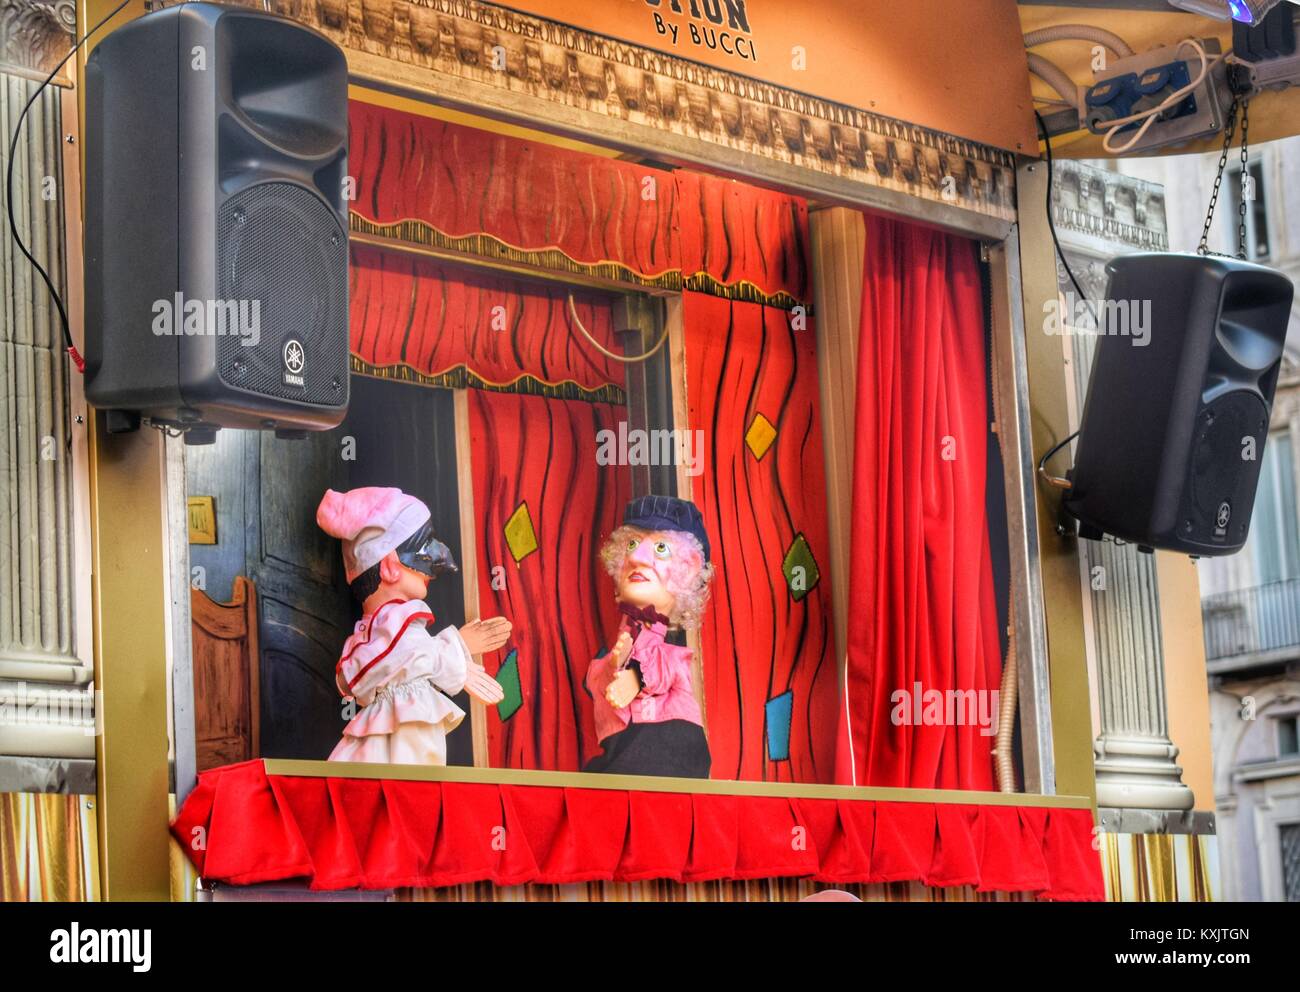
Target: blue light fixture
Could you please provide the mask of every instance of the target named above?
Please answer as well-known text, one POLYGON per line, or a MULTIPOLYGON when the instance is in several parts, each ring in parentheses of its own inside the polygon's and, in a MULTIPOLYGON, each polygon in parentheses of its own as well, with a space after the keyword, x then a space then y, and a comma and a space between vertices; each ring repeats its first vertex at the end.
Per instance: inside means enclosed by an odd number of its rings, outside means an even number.
POLYGON ((1227 5, 1231 14, 1232 19, 1252 26, 1260 23, 1269 12, 1278 4, 1281 0, 1227 0, 1227 5))

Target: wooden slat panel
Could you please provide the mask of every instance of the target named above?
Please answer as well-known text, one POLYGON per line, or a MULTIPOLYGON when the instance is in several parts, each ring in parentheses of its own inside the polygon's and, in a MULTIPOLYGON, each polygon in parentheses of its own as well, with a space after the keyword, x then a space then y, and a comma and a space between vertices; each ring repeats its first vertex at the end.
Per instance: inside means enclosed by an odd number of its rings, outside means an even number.
MULTIPOLYGON (((827 474, 829 553, 833 574, 847 577, 849 561, 857 354, 865 245, 865 226, 861 212, 843 208, 832 208, 812 213, 810 221, 817 329, 817 355, 827 474)), ((837 658, 842 664, 847 648, 846 632, 848 583, 840 580, 833 589, 837 658)))

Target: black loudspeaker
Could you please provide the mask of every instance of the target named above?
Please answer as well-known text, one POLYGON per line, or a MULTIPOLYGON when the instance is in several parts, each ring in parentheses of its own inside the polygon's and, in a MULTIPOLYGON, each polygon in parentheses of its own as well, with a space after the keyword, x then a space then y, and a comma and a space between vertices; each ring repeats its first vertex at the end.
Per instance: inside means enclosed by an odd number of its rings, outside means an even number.
POLYGON ((187 440, 210 440, 216 427, 274 429, 288 433, 332 428, 344 418, 348 400, 348 231, 343 185, 347 166, 347 68, 342 50, 318 33, 270 14, 205 3, 189 3, 148 14, 113 32, 96 47, 86 65, 86 394, 94 406, 120 412, 109 424, 125 430, 143 416, 187 430, 187 440))
POLYGON ((1108 263, 1108 290, 1097 318, 1104 331, 1097 344, 1065 508, 1080 521, 1080 536, 1096 539, 1107 533, 1148 550, 1158 548, 1208 556, 1233 554, 1246 542, 1293 296, 1293 285, 1283 274, 1257 264, 1214 256, 1149 253, 1119 257, 1108 263))

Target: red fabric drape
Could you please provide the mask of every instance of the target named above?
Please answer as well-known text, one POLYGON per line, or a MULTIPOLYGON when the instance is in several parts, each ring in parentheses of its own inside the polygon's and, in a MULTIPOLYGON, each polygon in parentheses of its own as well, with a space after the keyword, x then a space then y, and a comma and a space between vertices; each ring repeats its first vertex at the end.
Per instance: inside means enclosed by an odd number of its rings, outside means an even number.
POLYGON ((204 879, 238 885, 305 877, 313 889, 432 887, 487 881, 500 885, 667 879, 683 882, 774 877, 807 877, 827 883, 918 881, 931 886, 972 885, 982 891, 1031 892, 1048 899, 1098 900, 1105 898, 1098 855, 1091 847, 1092 822, 1089 810, 666 793, 558 787, 268 776, 260 759, 203 772, 170 829, 204 879))
POLYGON ((713 779, 830 782, 834 773, 834 731, 839 695, 832 620, 823 442, 820 422, 815 330, 811 324, 795 326, 788 311, 686 292, 683 309, 689 428, 700 432, 699 465, 691 488, 711 539, 716 576, 700 633, 704 662, 704 687, 713 779), (788 556, 802 568, 793 587, 784 569, 788 556), (786 705, 767 704, 789 694, 786 705))
MULTIPOLYGON (((567 311, 567 288, 484 273, 419 257, 353 244, 350 273, 350 343, 352 353, 373 370, 385 375, 435 378, 463 368, 487 386, 512 387, 525 391, 545 386, 587 396, 610 387, 620 392, 624 383, 624 367, 600 354, 573 331, 567 311)), ((610 351, 621 353, 613 328, 612 297, 580 291, 575 293, 575 308, 588 331, 610 351)))
POLYGON ((373 224, 387 226, 414 223, 428 228, 424 235, 415 230, 405 232, 415 239, 433 232, 448 238, 492 237, 508 252, 554 250, 578 264, 620 266, 647 278, 680 268, 675 239, 670 236, 676 188, 670 172, 359 102, 349 104, 350 142, 349 164, 357 181, 353 212, 373 224))
MULTIPOLYGON (((630 478, 625 466, 600 464, 596 458, 601 430, 615 431, 626 412, 610 405, 470 390, 468 399, 478 563, 480 616, 508 616, 515 626, 507 649, 514 652, 523 704, 504 721, 499 707, 487 707, 490 765, 499 767, 576 771, 599 752, 591 701, 583 683, 590 660, 612 644, 618 622, 613 583, 597 559, 597 548, 617 525, 630 494, 630 478), (536 547, 516 562, 506 535, 506 524, 517 514, 526 514, 536 547)), ((487 668, 494 674, 509 655, 503 651, 487 668)))
POLYGON ((677 188, 674 231, 679 241, 680 264, 687 288, 711 293, 721 286, 753 289, 758 295, 741 294, 747 302, 770 302, 762 298, 789 297, 785 302, 807 302, 811 297, 808 251, 808 203, 801 198, 751 186, 730 179, 681 170, 672 174, 677 188))
POLYGON ((992 735, 978 723, 979 713, 995 714, 1001 659, 985 510, 988 422, 983 301, 973 242, 913 225, 868 216, 858 364, 846 696, 842 710, 837 780, 861 785, 989 790, 995 788, 992 735), (932 705, 935 691, 943 695, 937 708, 932 705), (958 698, 951 692, 975 690, 958 698))
POLYGON ((798 197, 688 170, 670 172, 354 101, 350 103, 350 166, 357 182, 351 211, 362 232, 489 257, 514 260, 666 289, 689 288, 741 299, 787 305, 810 301, 806 201, 798 197))

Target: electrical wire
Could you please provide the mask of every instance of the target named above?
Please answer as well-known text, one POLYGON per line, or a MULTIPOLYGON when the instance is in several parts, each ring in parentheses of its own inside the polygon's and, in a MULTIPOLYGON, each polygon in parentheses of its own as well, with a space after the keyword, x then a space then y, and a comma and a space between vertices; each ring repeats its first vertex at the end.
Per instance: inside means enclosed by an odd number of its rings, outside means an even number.
POLYGON ((1211 69, 1225 57, 1221 54, 1211 59, 1200 42, 1192 37, 1179 42, 1177 51, 1181 52, 1184 47, 1191 46, 1200 57, 1201 67, 1196 77, 1167 97, 1158 105, 1125 117, 1106 122, 1103 148, 1110 154, 1122 155, 1130 150, 1137 144, 1160 115, 1181 101, 1202 84, 1211 69), (1140 120, 1144 122, 1125 145, 1118 147, 1111 146, 1111 141, 1121 129, 1140 120))
POLYGON ((30 252, 18 232, 14 204, 14 192, 13 175, 18 141, 24 121, 35 102, 67 62, 71 59, 90 36, 128 5, 131 0, 121 0, 121 3, 76 41, 72 47, 34 91, 19 115, 9 145, 9 155, 6 173, 6 200, 11 237, 23 255, 40 275, 55 303, 61 323, 63 337, 66 350, 79 372, 84 374, 85 364, 72 339, 68 317, 63 300, 45 269, 30 252))
MULTIPOLYGON (((1054 165, 1050 138, 1046 124, 1041 114, 1035 110, 1035 116, 1041 129, 1045 148, 1045 157, 1048 173, 1047 179, 1046 212, 1049 228, 1057 256, 1080 299, 1086 301, 1091 309, 1091 301, 1088 301, 1063 252, 1055 226, 1052 210, 1051 197, 1054 181, 1054 165)), ((1038 474, 1045 482, 1057 488, 1069 489, 1073 485, 1068 479, 1049 475, 1046 471, 1046 463, 1055 454, 1078 436, 1077 430, 1050 449, 1040 458, 1038 465, 1038 474)), ((1093 308, 1092 315, 1097 324, 1097 312, 1093 308)))
POLYGON ((1065 71, 1055 64, 1033 52, 1026 52, 1026 59, 1030 73, 1047 83, 1066 103, 1078 112, 1080 108, 1079 97, 1079 88, 1065 71))
MULTIPOLYGON (((1091 310, 1091 304, 1074 274, 1063 252, 1056 229, 1052 210, 1051 197, 1054 184, 1054 163, 1051 142, 1046 124, 1041 114, 1035 109, 1034 114, 1041 130, 1045 149, 1045 157, 1047 168, 1046 212, 1049 228, 1056 252, 1064 269, 1080 299, 1088 303, 1091 310)), ((1097 323, 1097 313, 1093 309, 1092 316, 1097 323)))
POLYGON ((1079 431, 1076 430, 1061 441, 1050 448, 1039 460, 1037 469, 1039 477, 1049 484, 1057 488, 1068 489, 1073 488, 1070 479, 1049 475, 1046 471, 1046 463, 1051 457, 1079 436, 1079 431))
POLYGON ((590 334, 582 323, 577 313, 573 294, 570 292, 567 297, 569 313, 572 321, 586 341, 608 359, 626 364, 639 363, 647 360, 657 353, 667 340, 669 330, 666 325, 656 344, 648 351, 640 355, 632 356, 625 356, 616 354, 603 346, 590 334))

